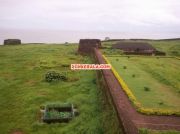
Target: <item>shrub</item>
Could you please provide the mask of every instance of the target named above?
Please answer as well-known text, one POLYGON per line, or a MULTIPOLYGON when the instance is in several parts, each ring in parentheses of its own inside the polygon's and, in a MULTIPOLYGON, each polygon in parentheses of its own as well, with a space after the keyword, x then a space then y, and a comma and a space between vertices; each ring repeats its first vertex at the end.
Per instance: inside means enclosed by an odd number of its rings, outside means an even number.
POLYGON ((161 101, 160 103, 159 101, 159 105, 163 105, 165 103, 161 101))
POLYGON ((125 66, 123 66, 123 69, 127 69, 127 67, 125 66))
POLYGON ((144 91, 150 91, 150 88, 148 87, 144 87, 144 91))
POLYGON ((73 57, 68 58, 71 60, 75 60, 77 58, 73 57))
POLYGON ((62 73, 58 73, 54 71, 49 71, 51 72, 47 72, 45 76, 45 80, 48 82, 57 81, 63 80, 61 81, 66 81, 67 79, 66 75, 62 73))
POLYGON ((133 74, 132 76, 134 79, 135 75, 135 74, 133 74))
POLYGON ((92 80, 93 84, 96 84, 96 79, 94 79, 92 80))
POLYGON ((70 67, 70 65, 68 64, 63 64, 60 66, 65 67, 70 67))

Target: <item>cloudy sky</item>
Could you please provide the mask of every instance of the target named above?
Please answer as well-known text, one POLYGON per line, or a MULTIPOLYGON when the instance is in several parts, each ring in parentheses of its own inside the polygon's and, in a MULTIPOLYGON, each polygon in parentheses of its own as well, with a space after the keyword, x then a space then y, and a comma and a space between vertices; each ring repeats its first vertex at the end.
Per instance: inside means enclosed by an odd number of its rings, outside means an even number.
POLYGON ((180 0, 0 0, 0 29, 33 29, 40 30, 44 29, 49 30, 71 30, 86 31, 123 32, 130 32, 153 33, 170 33, 177 36, 180 34, 180 0))

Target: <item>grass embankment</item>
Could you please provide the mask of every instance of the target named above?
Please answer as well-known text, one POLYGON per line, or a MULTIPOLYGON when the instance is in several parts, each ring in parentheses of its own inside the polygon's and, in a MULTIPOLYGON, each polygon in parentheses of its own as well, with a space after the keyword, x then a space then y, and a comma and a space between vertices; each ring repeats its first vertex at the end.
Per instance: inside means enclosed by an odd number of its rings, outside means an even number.
POLYGON ((4 134, 16 132, 16 130, 21 131, 26 134, 75 134, 115 134, 120 132, 115 113, 109 105, 107 105, 103 93, 99 90, 95 81, 96 76, 94 71, 71 71, 68 65, 72 63, 90 63, 92 62, 90 58, 76 55, 77 45, 39 45, 34 45, 5 46, 0 46, 0 120, 0 133, 4 134), (70 102, 76 105, 81 114, 68 123, 46 124, 39 123, 39 110, 40 106, 49 102, 70 102), (59 72, 67 72, 69 80, 66 82, 53 82, 49 83, 45 82, 44 77, 45 73, 51 70, 59 72))
POLYGON ((143 107, 147 108, 151 108, 167 110, 180 110, 180 82, 179 84, 180 79, 180 75, 179 68, 180 64, 179 60, 178 60, 174 58, 165 58, 143 57, 129 57, 131 58, 125 57, 107 57, 108 59, 116 70, 121 76, 127 84, 128 86, 132 91, 132 92, 137 99, 142 105, 143 107))

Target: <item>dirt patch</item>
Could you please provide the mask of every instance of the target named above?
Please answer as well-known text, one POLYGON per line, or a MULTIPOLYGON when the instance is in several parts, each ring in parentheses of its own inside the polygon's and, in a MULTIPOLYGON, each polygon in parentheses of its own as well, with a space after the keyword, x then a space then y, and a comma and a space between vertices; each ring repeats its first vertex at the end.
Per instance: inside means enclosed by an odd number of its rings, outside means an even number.
POLYGON ((32 70, 36 67, 36 63, 34 62, 26 62, 25 65, 26 68, 30 70, 32 70))
POLYGON ((37 82, 34 80, 29 80, 24 83, 29 86, 33 86, 36 85, 37 82))
POLYGON ((8 73, 3 73, 0 75, 6 79, 10 80, 14 78, 14 75, 11 73, 10 73, 6 72, 8 73))
POLYGON ((39 90, 38 95, 43 96, 47 96, 48 94, 48 93, 44 91, 40 91, 39 90))

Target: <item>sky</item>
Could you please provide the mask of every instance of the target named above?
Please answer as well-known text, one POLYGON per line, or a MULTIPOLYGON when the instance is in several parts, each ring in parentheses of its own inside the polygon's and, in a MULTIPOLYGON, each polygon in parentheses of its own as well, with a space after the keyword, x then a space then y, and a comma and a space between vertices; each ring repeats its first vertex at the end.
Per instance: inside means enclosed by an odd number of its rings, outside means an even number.
POLYGON ((7 29, 40 30, 47 30, 82 31, 114 32, 136 33, 147 34, 154 33, 171 34, 176 37, 180 35, 180 0, 0 0, 0 29, 7 29))

